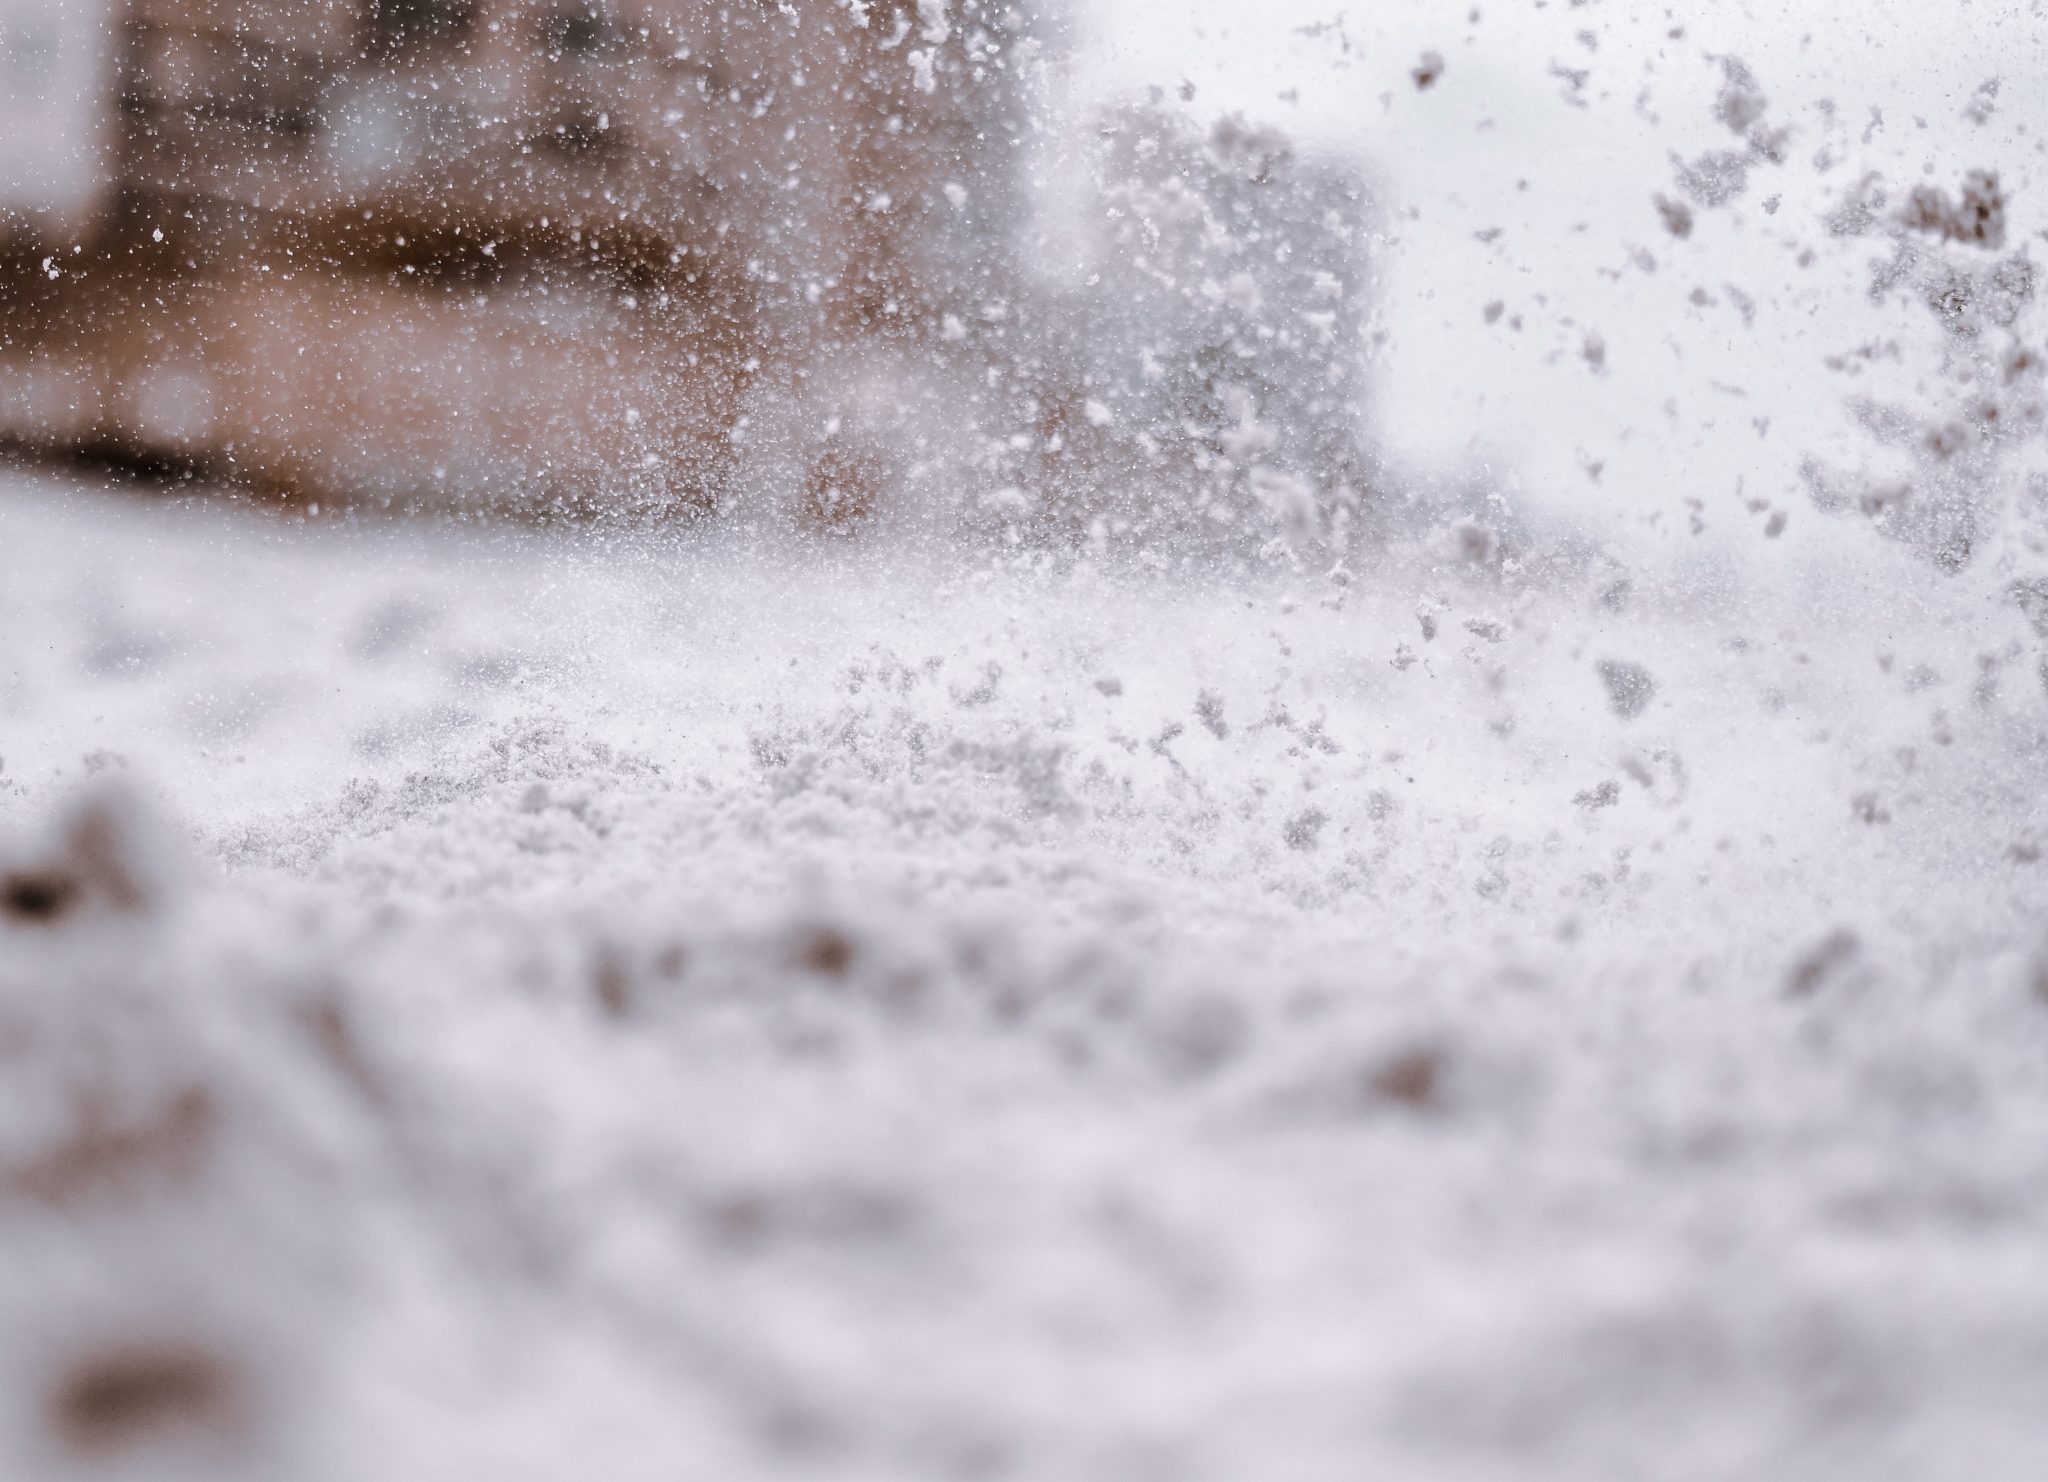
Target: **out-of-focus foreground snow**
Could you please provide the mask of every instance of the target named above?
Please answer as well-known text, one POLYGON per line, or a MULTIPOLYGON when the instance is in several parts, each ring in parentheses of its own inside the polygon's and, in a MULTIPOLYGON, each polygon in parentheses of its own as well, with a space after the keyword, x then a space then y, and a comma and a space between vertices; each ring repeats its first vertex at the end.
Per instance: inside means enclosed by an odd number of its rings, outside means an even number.
POLYGON ((1778 583, 1732 569, 1629 573, 1597 556, 1488 563, 1448 545, 1226 592, 1075 567, 1038 572, 835 545, 755 551, 742 533, 419 529, 131 498, 11 473, 0 491, 0 1076, 0 1475, 324 1478, 1702 1478, 2023 1478, 2048 1467, 2048 991, 2037 959, 2045 819, 2035 638, 1990 574, 1942 577, 1900 545, 1869 539, 1778 583))

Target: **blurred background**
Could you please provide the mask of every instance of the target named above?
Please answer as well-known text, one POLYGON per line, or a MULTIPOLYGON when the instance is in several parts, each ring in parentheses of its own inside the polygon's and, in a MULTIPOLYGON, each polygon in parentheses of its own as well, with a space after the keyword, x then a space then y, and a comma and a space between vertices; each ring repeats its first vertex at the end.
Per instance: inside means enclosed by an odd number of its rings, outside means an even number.
POLYGON ((1807 507, 1911 503, 1897 489, 1939 480, 1869 412, 1885 395, 1930 404, 1984 340, 1923 313, 1896 258, 1900 201, 1982 170, 2025 201, 2040 163, 2040 35, 2023 7, 1982 7, 1937 26, 1896 5, 1787 7, 1761 18, 1736 5, 1283 6, 999 3, 789 6, 490 4, 482 0, 235 0, 205 7, 8 0, 0 21, 6 127, 0 162, 6 328, 0 344, 0 439, 19 451, 87 455, 305 500, 536 511, 745 509, 840 530, 886 512, 1058 538, 1328 542, 1484 507, 1495 522, 1580 525, 1633 551, 1781 558, 1816 538, 1807 507))
POLYGON ((16 447, 210 478, 304 502, 582 512, 748 510, 799 525, 845 529, 881 514, 1064 531, 1275 524, 1318 535, 1355 517, 1364 480, 1360 386, 1364 189, 1355 172, 1296 158, 1283 136, 1240 121, 1213 132, 1159 103, 1089 102, 1068 114, 1072 18, 1008 0, 814 6, 495 4, 464 0, 96 7, 10 0, 5 36, 10 108, 37 121, 9 132, 0 180, 9 251, 0 434, 16 447), (1053 184, 1078 160, 1083 191, 1058 223, 1053 184), (1174 502, 1136 499, 1137 480, 1183 485, 1174 502))
POLYGON ((2048 1363, 2048 966, 2040 872, 2048 851, 2048 477, 2037 284, 2044 104, 2037 6, 1553 0, 0 0, 0 1479, 791 1479, 960 1482, 2041 1477, 2048 1363))
MULTIPOLYGON (((1886 398, 1929 420, 1973 378, 1974 330, 1930 314, 1896 266, 1900 249, 1884 220, 1919 186, 1955 193, 1968 170, 1993 172, 2019 208, 2002 252, 2024 258, 2043 172, 2042 29, 2030 5, 1972 4, 1940 17, 1888 0, 1853 5, 1422 3, 1155 6, 1133 0, 1094 8, 1100 44, 1085 51, 1083 69, 1095 91, 1181 78, 1201 104, 1271 115, 1304 139, 1369 157, 1388 210, 1373 251, 1375 437, 1414 474, 1470 477, 1547 521, 1581 522, 1641 560, 1710 550, 1764 580, 1783 561, 1841 556, 1812 507, 1811 460, 1838 461, 1891 488, 1927 475, 1893 438, 1881 452, 1863 407, 1886 398), (1722 111, 1731 62, 1743 67, 1756 116, 1722 111), (1424 56, 1440 58, 1434 83, 1418 88, 1410 72, 1424 56), (1861 218, 1842 204, 1867 189, 1875 196, 1861 218), (1783 541, 1759 539, 1776 521, 1783 541)), ((1951 257, 1981 265, 1984 242, 1951 257)))

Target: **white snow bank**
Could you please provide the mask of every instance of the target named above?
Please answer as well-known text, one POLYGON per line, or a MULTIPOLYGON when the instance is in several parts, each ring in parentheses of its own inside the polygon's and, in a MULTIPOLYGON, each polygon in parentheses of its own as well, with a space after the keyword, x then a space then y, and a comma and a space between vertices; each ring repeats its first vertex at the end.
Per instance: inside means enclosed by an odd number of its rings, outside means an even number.
POLYGON ((0 1325, 0 1471, 8 1475, 1208 1478, 2031 1475, 2048 1455, 2033 1403, 2047 1377, 2048 1002, 2038 967, 2040 703, 2021 614, 1886 550, 1790 595, 1557 566, 1537 578, 1414 562, 1254 594, 1041 573, 922 568, 835 548, 771 557, 728 541, 422 533, 137 504, 17 481, 0 504, 0 822, 0 1325))

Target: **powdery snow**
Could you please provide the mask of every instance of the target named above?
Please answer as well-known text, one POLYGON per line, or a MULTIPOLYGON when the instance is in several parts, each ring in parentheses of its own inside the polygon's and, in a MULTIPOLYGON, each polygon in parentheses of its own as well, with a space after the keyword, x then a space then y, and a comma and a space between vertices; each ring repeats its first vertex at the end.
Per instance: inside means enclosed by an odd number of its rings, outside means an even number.
POLYGON ((1585 553, 1450 561, 1434 546, 1246 587, 830 542, 774 549, 742 535, 340 524, 9 477, 0 492, 0 1065, 0 1474, 309 1478, 1699 1478, 2022 1478, 2048 1464, 2038 1398, 2048 1380, 2048 992, 2039 962, 2041 712, 2025 615, 1983 579, 1869 540, 1803 569, 1636 571, 1585 553))

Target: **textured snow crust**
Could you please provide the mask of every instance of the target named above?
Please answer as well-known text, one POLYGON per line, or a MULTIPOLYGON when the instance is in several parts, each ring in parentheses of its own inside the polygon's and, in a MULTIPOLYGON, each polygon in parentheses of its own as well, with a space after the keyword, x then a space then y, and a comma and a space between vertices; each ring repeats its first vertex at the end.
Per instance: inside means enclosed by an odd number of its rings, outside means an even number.
POLYGON ((1472 563, 1451 543, 1390 552, 1372 568, 1233 584, 669 533, 421 530, 159 502, 7 475, 0 539, 0 1476, 508 1478, 2025 1478, 2048 1466, 2048 975, 2041 964, 2041 694, 2025 616, 1990 585, 1873 541, 1794 571, 1637 570, 1585 552, 1472 563))

